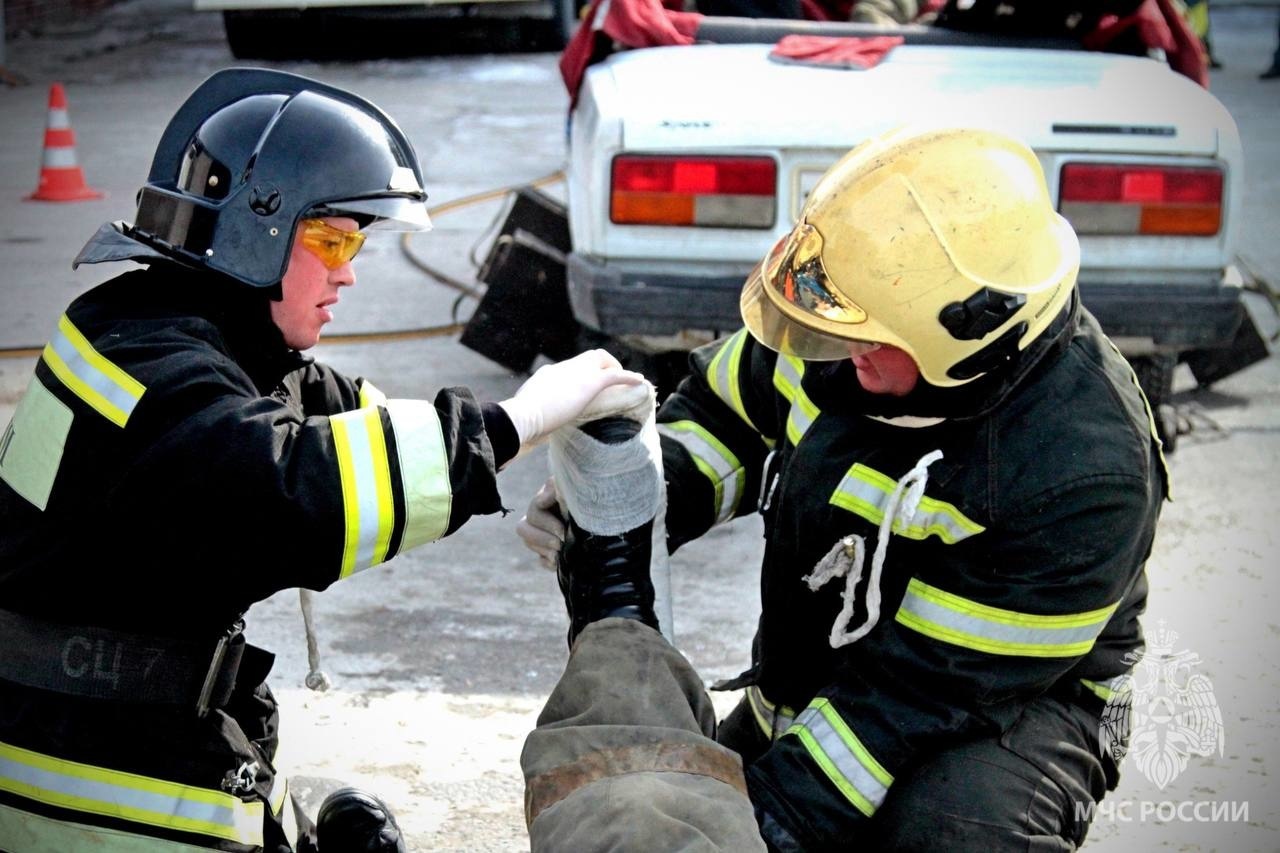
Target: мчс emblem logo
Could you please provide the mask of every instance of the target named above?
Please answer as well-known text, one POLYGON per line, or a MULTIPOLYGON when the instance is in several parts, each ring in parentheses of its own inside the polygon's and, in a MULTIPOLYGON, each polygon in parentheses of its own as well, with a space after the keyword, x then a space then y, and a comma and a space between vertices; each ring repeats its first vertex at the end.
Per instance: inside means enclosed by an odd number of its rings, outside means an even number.
POLYGON ((1163 620, 1149 640, 1147 653, 1131 653, 1125 660, 1134 664, 1132 670, 1112 683, 1113 693, 1107 701, 1102 717, 1101 748, 1110 751, 1118 765, 1128 754, 1145 777, 1163 791, 1185 768, 1191 755, 1206 757, 1224 752, 1224 731, 1221 713, 1209 677, 1193 670, 1201 664, 1198 654, 1187 650, 1172 651, 1179 635, 1165 628, 1163 620))

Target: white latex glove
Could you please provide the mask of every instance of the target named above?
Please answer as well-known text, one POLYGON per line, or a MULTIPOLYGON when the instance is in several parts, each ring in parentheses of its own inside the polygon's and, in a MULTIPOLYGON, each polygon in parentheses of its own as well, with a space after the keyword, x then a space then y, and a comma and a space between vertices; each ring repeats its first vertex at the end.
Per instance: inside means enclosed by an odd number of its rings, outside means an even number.
POLYGON ((499 402, 515 426, 523 451, 545 439, 554 430, 577 419, 603 389, 615 385, 637 385, 646 381, 641 374, 623 369, 617 359, 603 349, 595 349, 580 354, 570 359, 541 367, 518 389, 512 398, 499 402))
POLYGON ((552 571, 556 570, 558 556, 563 548, 565 535, 565 525, 558 509, 558 498, 553 477, 548 479, 531 499, 525 515, 517 524, 516 530, 524 545, 538 556, 543 567, 552 571))

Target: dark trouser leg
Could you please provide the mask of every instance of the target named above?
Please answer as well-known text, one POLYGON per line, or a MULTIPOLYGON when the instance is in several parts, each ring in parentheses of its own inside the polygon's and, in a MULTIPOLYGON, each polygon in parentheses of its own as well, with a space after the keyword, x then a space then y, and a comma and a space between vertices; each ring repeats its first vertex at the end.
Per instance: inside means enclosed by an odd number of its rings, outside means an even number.
POLYGON ((714 711, 692 666, 655 631, 636 621, 613 618, 590 624, 577 638, 567 666, 526 743, 520 759, 526 782, 526 812, 532 851, 763 850, 737 755, 713 742, 714 711))
POLYGON ((1099 801, 1115 781, 1114 764, 1101 757, 1098 745, 1098 718, 1084 709, 1055 699, 1043 698, 1031 704, 1013 727, 1000 738, 985 739, 947 750, 896 782, 871 824, 874 835, 865 849, 874 850, 997 853, 1001 851, 1072 851, 1084 840, 1090 804, 1099 801))

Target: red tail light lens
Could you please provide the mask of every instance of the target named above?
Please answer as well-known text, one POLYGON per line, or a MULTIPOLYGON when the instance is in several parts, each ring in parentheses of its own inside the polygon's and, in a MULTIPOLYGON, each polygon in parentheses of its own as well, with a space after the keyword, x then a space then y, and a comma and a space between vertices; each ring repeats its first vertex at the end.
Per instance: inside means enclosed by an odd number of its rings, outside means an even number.
POLYGON ((1134 164, 1076 164, 1062 167, 1060 185, 1060 211, 1080 234, 1124 234, 1210 236, 1217 234, 1221 227, 1224 174, 1217 168, 1149 166, 1134 164))
POLYGON ((623 155, 612 160, 611 221, 618 224, 744 228, 769 228, 773 226, 776 208, 777 165, 771 157, 687 157, 623 155))

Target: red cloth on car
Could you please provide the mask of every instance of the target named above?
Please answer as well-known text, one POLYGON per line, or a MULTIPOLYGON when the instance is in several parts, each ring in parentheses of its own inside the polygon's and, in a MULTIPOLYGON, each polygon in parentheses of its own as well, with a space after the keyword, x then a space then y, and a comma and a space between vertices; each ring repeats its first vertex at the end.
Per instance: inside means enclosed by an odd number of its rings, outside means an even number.
POLYGON ((658 0, 592 0, 578 28, 563 51, 559 65, 563 79, 570 95, 570 110, 574 105, 586 68, 601 57, 596 55, 598 51, 608 54, 612 40, 629 47, 648 47, 692 44, 703 14, 679 11, 680 0, 665 0, 673 5, 668 7, 658 0))
POLYGON ((1205 88, 1209 86, 1207 59, 1202 43, 1170 0, 1145 0, 1135 12, 1122 18, 1112 15, 1104 17, 1094 31, 1082 39, 1083 46, 1092 50, 1101 50, 1119 36, 1133 29, 1141 42, 1150 48, 1164 49, 1170 67, 1192 79, 1205 88))
POLYGON ((870 68, 878 64, 889 51, 905 42, 903 37, 896 36, 856 37, 836 37, 801 35, 787 35, 777 42, 770 54, 771 59, 788 62, 846 67, 870 68))

